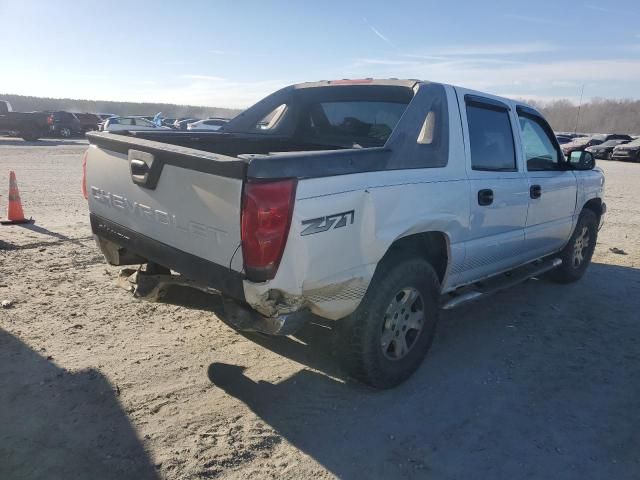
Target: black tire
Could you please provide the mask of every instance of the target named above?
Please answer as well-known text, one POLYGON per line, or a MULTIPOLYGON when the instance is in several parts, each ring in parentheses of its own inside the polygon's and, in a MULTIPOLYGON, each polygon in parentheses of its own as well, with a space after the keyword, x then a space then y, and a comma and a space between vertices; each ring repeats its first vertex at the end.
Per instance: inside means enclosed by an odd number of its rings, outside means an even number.
POLYGON ((20 133, 21 138, 25 141, 35 141, 39 139, 38 134, 32 131, 25 131, 20 133))
POLYGON ((400 253, 390 255, 380 263, 363 300, 354 313, 338 322, 335 334, 335 343, 343 368, 353 377, 376 388, 390 388, 404 381, 420 366, 434 338, 439 312, 440 283, 434 270, 428 262, 421 258, 400 253), (406 316, 404 308, 398 320, 401 305, 409 305, 406 316), (388 312, 393 304, 395 309, 395 319, 388 312), (384 334, 389 340, 384 348, 384 334), (422 327, 413 329, 411 322, 422 327), (424 314, 420 321, 420 310, 424 314), (406 300, 401 296, 407 294, 406 300))
POLYGON ((591 261, 592 256, 596 246, 599 222, 596 214, 592 210, 584 209, 581 213, 574 231, 569 241, 559 256, 562 260, 562 264, 558 267, 550 272, 549 277, 553 280, 559 283, 570 283, 579 280, 585 273, 591 261), (585 237, 587 242, 585 247, 585 237))

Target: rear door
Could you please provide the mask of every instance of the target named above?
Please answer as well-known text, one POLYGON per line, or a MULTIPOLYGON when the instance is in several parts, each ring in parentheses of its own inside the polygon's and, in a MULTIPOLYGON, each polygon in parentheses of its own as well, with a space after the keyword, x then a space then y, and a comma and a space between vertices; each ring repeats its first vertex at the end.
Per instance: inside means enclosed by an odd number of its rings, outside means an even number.
POLYGON ((517 110, 522 152, 524 158, 529 186, 529 206, 525 231, 526 244, 530 259, 534 259, 561 249, 571 235, 576 207, 577 183, 575 173, 565 168, 565 161, 552 130, 548 124, 536 111, 524 106, 518 106, 517 110))
POLYGON ((524 233, 528 204, 528 184, 526 176, 519 165, 514 137, 515 125, 510 106, 497 99, 461 89, 457 89, 460 109, 465 137, 466 166, 470 187, 469 195, 470 209, 469 234, 466 244, 466 256, 461 279, 464 284, 509 269, 522 263, 524 256, 524 233))

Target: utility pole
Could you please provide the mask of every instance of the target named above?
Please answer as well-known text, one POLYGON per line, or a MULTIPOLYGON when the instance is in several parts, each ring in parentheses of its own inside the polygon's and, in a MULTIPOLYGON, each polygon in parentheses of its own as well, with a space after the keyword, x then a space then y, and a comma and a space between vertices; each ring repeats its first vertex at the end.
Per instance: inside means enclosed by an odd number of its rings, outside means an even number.
POLYGON ((581 90, 579 105, 578 107, 576 119, 574 131, 574 134, 577 133, 578 126, 579 124, 579 120, 581 108, 581 105, 583 97, 584 87, 585 86, 583 83, 581 90))

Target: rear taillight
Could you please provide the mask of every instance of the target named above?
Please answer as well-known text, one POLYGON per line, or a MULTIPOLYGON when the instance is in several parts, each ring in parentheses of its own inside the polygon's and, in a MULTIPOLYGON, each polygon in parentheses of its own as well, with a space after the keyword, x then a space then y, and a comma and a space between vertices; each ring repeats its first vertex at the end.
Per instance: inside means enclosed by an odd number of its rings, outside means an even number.
POLYGON ((85 199, 88 199, 87 181, 86 179, 87 163, 87 159, 89 151, 88 149, 84 154, 82 158, 82 182, 81 187, 82 193, 85 199))
POLYGON ((292 179, 269 182, 249 182, 245 184, 242 202, 241 231, 242 250, 246 277, 253 281, 260 282, 272 279, 276 273, 285 247, 291 221, 297 181, 292 179))
POLYGON ((53 115, 49 115, 47 118, 47 124, 52 125, 54 124, 54 119, 53 115))

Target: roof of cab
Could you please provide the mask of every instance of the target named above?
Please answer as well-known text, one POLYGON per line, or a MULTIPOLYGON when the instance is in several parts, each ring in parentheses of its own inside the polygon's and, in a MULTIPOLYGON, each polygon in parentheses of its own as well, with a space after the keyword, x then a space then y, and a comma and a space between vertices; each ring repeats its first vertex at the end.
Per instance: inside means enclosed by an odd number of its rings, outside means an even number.
POLYGON ((334 86, 357 85, 395 86, 398 86, 412 88, 422 81, 415 79, 400 79, 394 78, 384 79, 364 78, 362 79, 349 79, 327 80, 323 80, 312 82, 307 82, 291 85, 291 88, 296 89, 300 89, 318 87, 334 86))

